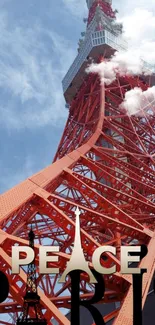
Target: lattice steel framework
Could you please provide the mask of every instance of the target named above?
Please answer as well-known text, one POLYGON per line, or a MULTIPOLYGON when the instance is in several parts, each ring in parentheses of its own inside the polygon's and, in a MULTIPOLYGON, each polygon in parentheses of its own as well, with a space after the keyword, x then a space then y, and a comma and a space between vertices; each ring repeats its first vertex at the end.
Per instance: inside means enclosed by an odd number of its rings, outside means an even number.
MULTIPOLYGON (((40 305, 40 298, 37 291, 36 270, 35 261, 35 257, 34 259, 28 266, 27 274, 26 293, 24 297, 23 311, 22 312, 17 320, 16 325, 25 325, 29 324, 34 325, 47 325, 47 323, 42 314, 42 309, 40 305)), ((29 233, 29 247, 33 249, 34 251, 34 241, 35 235, 32 229, 31 229, 29 233)))
MULTIPOLYGON (((67 123, 53 163, 44 169, 2 195, 0 199, 0 267, 6 274, 10 283, 10 292, 9 299, 0 305, 0 313, 10 313, 12 321, 1 321, 2 325, 14 322, 21 309, 26 286, 26 273, 22 268, 20 274, 12 276, 11 271, 11 246, 17 244, 28 245, 27 238, 32 224, 37 239, 35 249, 37 255, 39 244, 60 245, 60 252, 55 254, 59 256, 59 263, 51 263, 51 267, 59 267, 61 275, 70 256, 74 239, 75 219, 75 210, 78 205, 81 212, 81 231, 82 243, 86 258, 90 263, 94 250, 101 245, 113 245, 117 247, 117 257, 107 254, 107 258, 101 261, 106 268, 115 262, 117 266, 117 274, 104 276, 106 286, 106 290, 103 302, 108 303, 120 301, 121 307, 105 317, 105 322, 114 318, 114 325, 132 325, 132 280, 130 276, 123 276, 119 274, 120 266, 119 251, 120 245, 139 244, 146 244, 148 248, 148 255, 141 262, 140 267, 147 267, 143 283, 143 307, 145 302, 155 267, 155 255, 154 251, 155 243, 155 165, 154 161, 155 153, 155 106, 151 105, 141 112, 140 116, 129 116, 119 107, 127 91, 137 86, 146 91, 148 84, 140 77, 120 76, 109 86, 101 86, 97 75, 92 74, 86 76, 82 85, 70 104, 69 115, 67 123)), ((60 324, 69 325, 70 323, 60 308, 70 308, 70 280, 66 279, 66 284, 58 285, 59 275, 50 275, 42 276, 38 274, 37 282, 38 286, 38 293, 41 298, 42 310, 48 324, 52 324, 54 319, 60 324)), ((81 296, 85 298, 93 296, 93 285, 88 285, 86 275, 81 283, 81 296)))

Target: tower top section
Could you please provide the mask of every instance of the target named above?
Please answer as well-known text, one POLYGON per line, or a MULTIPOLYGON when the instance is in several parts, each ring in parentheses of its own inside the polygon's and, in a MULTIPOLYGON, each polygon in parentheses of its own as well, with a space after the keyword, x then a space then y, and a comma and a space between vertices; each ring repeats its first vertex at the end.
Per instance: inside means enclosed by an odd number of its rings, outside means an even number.
MULTIPOLYGON (((96 0, 86 0, 86 1, 88 8, 89 10, 93 4, 96 0)), ((112 5, 112 0, 102 0, 102 2, 107 3, 111 5, 112 5)))
POLYGON ((88 13, 88 18, 84 18, 84 22, 86 23, 86 31, 81 33, 81 37, 78 44, 78 54, 74 61, 63 80, 63 85, 64 95, 68 105, 72 100, 77 93, 84 79, 86 74, 85 70, 90 62, 98 62, 98 58, 102 56, 107 59, 113 55, 115 51, 126 50, 128 44, 123 40, 122 33, 122 25, 116 21, 116 16, 117 10, 113 10, 112 5, 112 0, 86 0, 89 12, 88 13))
POLYGON ((109 19, 112 20, 107 23, 109 23, 116 19, 116 14, 117 10, 113 11, 112 6, 112 1, 110 0, 89 0, 91 1, 87 1, 87 5, 89 10, 88 18, 87 23, 88 21, 87 28, 89 24, 90 24, 94 17, 98 16, 102 22, 103 24, 103 18, 106 22, 108 18, 109 19))

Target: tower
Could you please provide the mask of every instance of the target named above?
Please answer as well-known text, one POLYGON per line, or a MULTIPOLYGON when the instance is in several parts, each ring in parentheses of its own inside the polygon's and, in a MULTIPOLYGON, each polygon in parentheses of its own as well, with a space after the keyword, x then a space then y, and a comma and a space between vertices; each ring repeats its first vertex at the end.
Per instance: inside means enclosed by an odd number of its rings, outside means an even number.
POLYGON ((87 23, 86 32, 80 33, 83 37, 79 42, 78 54, 74 61, 63 80, 63 89, 65 98, 68 105, 70 104, 77 94, 78 90, 82 85, 83 81, 85 78, 85 68, 93 61, 98 62, 100 56, 109 57, 116 51, 123 50, 127 49, 127 44, 122 35, 122 24, 116 23, 116 11, 113 11, 111 5, 111 1, 99 0, 88 0, 87 5, 89 9, 88 19, 84 19, 84 22, 87 23))
MULTIPOLYGON (((26 245, 30 224, 32 224, 39 245, 59 245, 61 251, 55 254, 59 259, 60 277, 63 273, 71 255, 76 223, 75 212, 77 205, 81 212, 81 236, 82 246, 87 262, 91 262, 93 251, 102 245, 112 245, 117 247, 117 257, 107 253, 102 260, 103 267, 110 267, 115 263, 117 267, 117 273, 104 276, 106 290, 104 297, 101 302, 108 305, 113 303, 115 309, 105 315, 105 322, 112 321, 114 325, 132 325, 132 289, 130 276, 120 276, 120 266, 119 251, 121 245, 146 244, 148 248, 148 254, 140 263, 141 268, 148 268, 144 276, 143 289, 143 307, 145 302, 155 267, 154 251, 155 243, 155 222, 154 213, 155 209, 154 146, 154 103, 148 106, 147 110, 142 110, 140 116, 134 115, 130 116, 123 110, 119 108, 127 91, 137 87, 147 91, 149 84, 140 76, 117 76, 115 81, 108 86, 100 84, 99 77, 95 74, 86 74, 85 69, 92 61, 99 62, 101 57, 107 60, 115 51, 125 50, 127 46, 122 37, 122 26, 116 23, 115 18, 116 13, 112 8, 111 1, 97 0, 86 2, 89 8, 86 31, 79 43, 78 54, 63 81, 64 94, 69 111, 68 119, 53 163, 44 169, 2 195, 0 199, 1 252, 0 265, 5 271, 10 282, 10 291, 9 302, 4 302, 0 308, 1 313, 10 313, 13 320, 21 310, 26 280, 25 271, 21 269, 20 274, 12 276, 11 271, 11 245, 26 245), (115 302, 119 303, 119 308, 115 307, 115 302)), ((69 325, 70 323, 63 311, 70 308, 70 280, 60 285, 59 280, 59 275, 48 275, 42 276, 37 274, 38 284, 38 292, 48 324, 56 322, 62 325, 69 325)), ((90 298, 93 294, 93 288, 88 285, 84 277, 80 285, 81 297, 90 298)), ((56 263, 52 262, 50 267, 56 267, 56 263)), ((38 245, 35 246, 37 253, 38 245)))
POLYGON ((90 269, 88 265, 88 262, 86 262, 83 251, 81 243, 80 228, 80 217, 79 219, 80 213, 78 206, 75 212, 76 216, 75 230, 75 234, 74 245, 70 260, 67 262, 67 266, 66 269, 62 275, 60 280, 58 281, 61 282, 65 282, 66 277, 70 272, 74 270, 78 270, 78 269, 84 272, 89 275, 89 282, 92 283, 96 283, 96 280, 90 269))
MULTIPOLYGON (((22 325, 31 324, 36 325, 38 324, 43 325, 47 325, 46 321, 43 317, 40 305, 40 297, 37 292, 37 288, 36 273, 35 260, 28 265, 27 277, 26 288, 26 293, 24 297, 24 301, 23 310, 20 316, 17 320, 17 325, 22 325)), ((35 236, 33 230, 32 232, 32 228, 29 233, 29 248, 30 246, 33 250, 34 248, 34 240, 35 236)))

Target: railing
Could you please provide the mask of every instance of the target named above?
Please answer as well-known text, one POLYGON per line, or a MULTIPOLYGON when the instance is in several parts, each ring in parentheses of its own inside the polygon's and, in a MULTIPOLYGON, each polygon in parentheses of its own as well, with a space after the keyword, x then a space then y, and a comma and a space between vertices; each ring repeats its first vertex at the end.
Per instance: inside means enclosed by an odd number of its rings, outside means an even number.
POLYGON ((91 38, 88 38, 84 45, 77 56, 73 62, 73 63, 67 73, 62 82, 63 87, 63 91, 65 92, 78 72, 83 63, 86 59, 90 52, 92 48, 92 45, 91 38))
POLYGON ((149 70, 154 74, 155 72, 155 64, 151 64, 147 62, 142 59, 142 61, 144 65, 145 68, 149 70))
POLYGON ((101 30, 103 31, 97 31, 90 34, 85 41, 83 46, 80 50, 78 54, 70 68, 67 73, 62 82, 63 87, 63 91, 66 92, 67 88, 68 88, 84 62, 91 51, 94 47, 105 45, 107 44, 111 47, 116 50, 126 50, 127 48, 127 42, 124 41, 122 37, 113 35, 112 33, 106 30, 101 30))

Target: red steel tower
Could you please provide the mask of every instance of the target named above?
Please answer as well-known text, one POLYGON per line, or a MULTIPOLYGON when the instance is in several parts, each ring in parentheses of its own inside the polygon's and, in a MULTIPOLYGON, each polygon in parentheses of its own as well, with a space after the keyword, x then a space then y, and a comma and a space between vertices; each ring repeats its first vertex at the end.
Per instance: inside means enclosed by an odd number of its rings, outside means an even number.
MULTIPOLYGON (((105 322, 112 320, 114 325, 132 325, 132 277, 120 274, 120 246, 133 244, 140 245, 145 243, 148 247, 148 254, 140 263, 141 268, 148 268, 144 276, 142 297, 144 306, 155 267, 155 206, 154 202, 155 194, 155 166, 154 162, 155 150, 155 128, 154 109, 153 105, 139 116, 130 116, 124 111, 120 111, 119 106, 123 101, 126 91, 139 87, 143 90, 147 90, 150 85, 139 76, 117 76, 116 80, 109 86, 101 86, 99 78, 96 74, 86 74, 85 69, 92 61, 99 62, 100 58, 108 59, 115 51, 126 50, 126 45, 122 37, 122 26, 116 23, 115 18, 116 11, 113 11, 111 0, 87 0, 89 12, 86 30, 79 43, 78 55, 66 75, 63 81, 64 94, 69 111, 68 119, 53 163, 44 169, 2 195, 0 199, 0 269, 6 273, 10 283, 10 294, 8 299, 0 305, 0 314, 10 313, 11 321, 1 321, 2 324, 10 324, 15 321, 22 308, 26 285, 26 272, 21 268, 19 275, 11 275, 11 247, 16 244, 23 245, 28 245, 27 238, 32 224, 36 236, 35 249, 37 254, 39 245, 60 245, 60 252, 54 254, 60 259, 58 263, 51 263, 51 267, 60 267, 60 275, 49 275, 41 276, 36 265, 38 293, 42 308, 42 313, 49 324, 59 324, 70 325, 69 321, 64 314, 64 308, 70 309, 70 282, 69 278, 63 285, 58 284, 59 277, 63 272, 70 257, 74 240, 75 228, 75 212, 77 205, 80 213, 82 247, 87 261, 91 263, 92 255, 95 249, 103 245, 112 245, 117 247, 117 257, 109 254, 102 260, 103 266, 110 267, 114 262, 117 266, 117 273, 104 276, 106 290, 102 303, 108 304, 118 302, 117 308, 104 316, 105 322)), ((87 283, 85 276, 81 284, 81 297, 90 298, 93 294, 93 285, 87 283)))
MULTIPOLYGON (((26 293, 24 297, 24 300, 23 311, 17 321, 16 325, 25 325, 29 324, 34 325, 47 325, 47 321, 43 318, 41 310, 40 302, 40 298, 37 292, 36 270, 35 263, 35 258, 28 266, 27 274, 26 293), (33 317, 29 316, 33 314, 33 317)), ((34 240, 35 236, 33 230, 32 232, 32 228, 29 233, 29 247, 33 249, 34 251, 34 240)))

